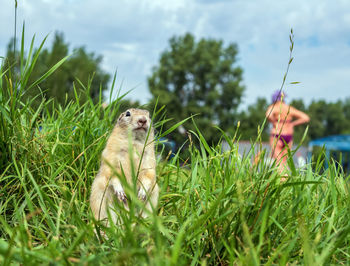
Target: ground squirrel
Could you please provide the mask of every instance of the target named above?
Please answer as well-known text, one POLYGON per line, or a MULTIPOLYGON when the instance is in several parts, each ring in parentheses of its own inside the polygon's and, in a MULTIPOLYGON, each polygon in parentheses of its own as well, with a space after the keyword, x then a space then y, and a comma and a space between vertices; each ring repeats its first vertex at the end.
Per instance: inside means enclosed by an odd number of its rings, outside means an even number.
POLYGON ((90 201, 92 211, 96 220, 102 220, 107 218, 107 210, 110 206, 110 214, 115 224, 118 215, 112 209, 115 198, 124 204, 127 209, 127 198, 120 180, 121 175, 125 175, 126 181, 132 186, 133 179, 132 172, 136 173, 138 181, 137 180, 138 197, 142 200, 146 202, 146 209, 152 210, 151 204, 155 208, 158 200, 159 189, 156 180, 156 163, 154 145, 154 134, 149 113, 149 111, 131 108, 124 112, 120 115, 103 151, 102 155, 101 164, 99 171, 93 182, 90 201), (133 163, 131 165, 131 157, 133 163))

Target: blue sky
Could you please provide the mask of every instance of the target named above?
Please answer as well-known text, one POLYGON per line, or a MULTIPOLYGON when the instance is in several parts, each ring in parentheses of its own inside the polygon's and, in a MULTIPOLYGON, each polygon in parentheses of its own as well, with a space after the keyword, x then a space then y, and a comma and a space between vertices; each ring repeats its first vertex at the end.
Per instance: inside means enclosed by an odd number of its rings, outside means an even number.
MULTIPOLYGON (((151 73, 152 67, 157 65, 161 52, 168 48, 168 40, 173 36, 190 32, 198 39, 204 37, 222 39, 226 45, 232 42, 237 43, 239 48, 239 59, 238 64, 244 69, 243 82, 246 88, 242 107, 255 102, 257 97, 264 97, 269 99, 272 92, 280 87, 287 66, 289 54, 289 34, 292 27, 294 32, 294 60, 291 66, 285 89, 288 96, 287 100, 301 98, 308 104, 313 100, 323 99, 333 101, 350 97, 350 0, 288 0, 282 1, 262 0, 212 1, 206 0, 178 1, 156 0, 120 0, 116 1, 98 0, 18 0, 18 35, 21 31, 21 25, 25 20, 26 28, 26 38, 28 46, 32 36, 36 33, 37 45, 47 33, 53 36, 56 30, 63 32, 71 48, 84 45, 88 49, 104 56, 103 68, 111 74, 117 69, 118 86, 125 92, 131 89, 130 98, 146 103, 151 98, 147 86, 147 78, 151 73), (295 81, 302 82, 296 85, 287 84, 295 81)), ((14 0, 0 0, 0 56, 4 55, 8 41, 13 34, 14 20, 14 0)), ((49 46, 53 38, 48 38, 49 46)))

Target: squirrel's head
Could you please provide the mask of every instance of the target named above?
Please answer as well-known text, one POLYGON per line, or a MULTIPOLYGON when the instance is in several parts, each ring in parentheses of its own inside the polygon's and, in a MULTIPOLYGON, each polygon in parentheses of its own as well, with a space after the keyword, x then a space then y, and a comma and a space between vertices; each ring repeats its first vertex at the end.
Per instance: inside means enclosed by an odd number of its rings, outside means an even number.
POLYGON ((126 129, 126 132, 131 131, 133 136, 136 138, 134 139, 141 139, 139 140, 145 139, 150 129, 152 134, 153 133, 151 125, 151 120, 149 112, 146 110, 141 109, 131 108, 122 113, 119 117, 117 123, 120 128, 126 129))

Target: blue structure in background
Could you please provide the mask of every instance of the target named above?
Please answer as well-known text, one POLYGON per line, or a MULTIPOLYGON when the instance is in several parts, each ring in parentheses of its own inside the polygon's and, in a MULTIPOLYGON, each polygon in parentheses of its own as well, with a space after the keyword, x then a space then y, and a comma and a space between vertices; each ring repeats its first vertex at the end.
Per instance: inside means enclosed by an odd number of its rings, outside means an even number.
MULTIPOLYGON (((308 149, 308 160, 310 163, 313 147, 324 147, 325 149, 327 159, 330 160, 332 152, 340 152, 344 154, 343 159, 345 160, 347 159, 347 166, 343 165, 349 173, 350 169, 350 135, 332 135, 334 136, 330 136, 314 140, 309 142, 308 149), (346 157, 347 154, 347 158, 346 157)), ((326 159, 326 168, 328 167, 328 163, 326 159)))

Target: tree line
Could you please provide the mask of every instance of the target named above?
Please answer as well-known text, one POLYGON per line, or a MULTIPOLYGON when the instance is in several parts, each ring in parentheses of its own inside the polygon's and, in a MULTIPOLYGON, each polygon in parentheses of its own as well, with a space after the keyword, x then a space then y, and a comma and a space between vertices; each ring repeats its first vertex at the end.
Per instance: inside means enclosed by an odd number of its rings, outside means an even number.
MULTIPOLYGON (((295 128, 294 138, 296 143, 299 143, 302 139, 306 129, 308 129, 304 142, 306 143, 313 139, 319 138, 332 135, 345 134, 350 134, 350 97, 336 102, 327 102, 324 100, 314 100, 308 105, 305 104, 302 99, 294 99, 289 102, 289 104, 306 113, 310 116, 310 122, 306 125, 301 125, 295 128)), ((258 98, 256 102, 248 107, 247 110, 243 111, 239 114, 240 126, 240 130, 242 139, 255 139, 257 136, 257 132, 256 121, 263 121, 265 118, 265 112, 267 108, 271 103, 266 98, 258 98)), ((269 129, 267 125, 263 130, 262 137, 263 140, 267 141, 269 136, 269 129)))
POLYGON ((81 46, 70 50, 69 43, 64 40, 64 34, 60 32, 56 32, 54 36, 52 44, 50 48, 46 48, 41 51, 36 59, 32 57, 30 58, 25 57, 25 62, 20 63, 20 51, 14 49, 14 42, 13 38, 8 44, 6 58, 4 62, 5 66, 10 70, 3 78, 6 82, 6 75, 20 75, 21 69, 28 61, 37 60, 35 66, 32 70, 28 80, 27 84, 31 84, 37 80, 61 59, 69 55, 70 56, 53 74, 36 86, 29 88, 25 88, 22 95, 23 99, 32 101, 33 108, 37 108, 43 99, 52 100, 52 107, 60 105, 64 106, 76 98, 75 92, 81 103, 87 102, 86 94, 81 92, 88 87, 90 88, 89 94, 96 103, 100 93, 100 88, 106 89, 110 78, 110 74, 103 70, 101 66, 103 57, 92 52, 87 52, 85 47, 81 46))
MULTIPOLYGON (((161 53, 159 61, 148 78, 148 86, 153 98, 147 108, 152 109, 155 105, 164 107, 165 116, 172 119, 170 123, 165 124, 163 130, 193 115, 194 117, 183 124, 182 130, 168 137, 181 145, 187 138, 186 131, 196 131, 196 127, 200 130, 209 144, 216 144, 221 135, 219 128, 231 136, 237 131, 240 140, 255 140, 258 134, 258 126, 262 124, 265 118, 265 112, 270 102, 265 98, 258 98, 254 104, 248 106, 246 110, 238 112, 245 88, 243 80, 243 70, 238 64, 238 46, 234 42, 227 45, 221 40, 206 38, 196 40, 192 34, 188 33, 182 36, 175 36, 169 40, 169 47, 161 53)), ((23 99, 32 101, 33 108, 37 107, 42 99, 52 99, 53 107, 59 105, 63 106, 76 99, 76 92, 81 103, 86 101, 86 93, 79 93, 89 85, 89 95, 95 102, 101 96, 100 92, 107 89, 111 76, 101 68, 102 56, 86 51, 85 47, 79 47, 72 50, 64 39, 63 33, 56 32, 51 47, 42 51, 29 79, 33 82, 41 76, 52 66, 61 59, 71 53, 70 58, 48 78, 38 85, 24 92, 23 99)), ((290 104, 308 114, 311 119, 305 141, 334 134, 350 134, 350 98, 333 103, 322 100, 316 100, 306 106, 302 99, 292 100, 290 104)), ((7 75, 20 75, 19 51, 14 51, 12 39, 8 46, 5 63, 14 70, 3 75, 1 79, 5 82, 7 75)), ((295 128, 295 143, 300 141, 306 129, 306 125, 295 128)), ((261 135, 263 141, 267 141, 269 136, 269 127, 267 122, 261 135)), ((132 103, 126 99, 121 106, 127 106, 132 103)), ((134 101, 133 106, 140 104, 134 101)))

